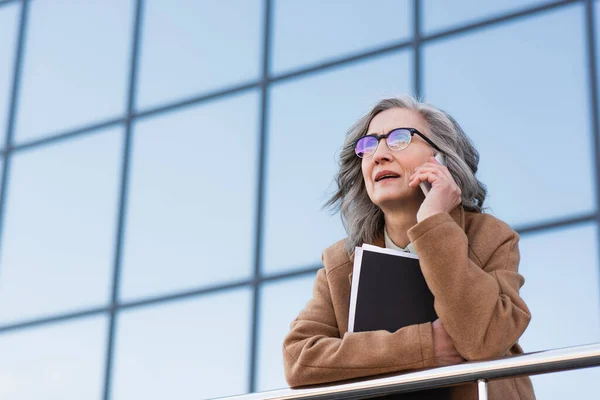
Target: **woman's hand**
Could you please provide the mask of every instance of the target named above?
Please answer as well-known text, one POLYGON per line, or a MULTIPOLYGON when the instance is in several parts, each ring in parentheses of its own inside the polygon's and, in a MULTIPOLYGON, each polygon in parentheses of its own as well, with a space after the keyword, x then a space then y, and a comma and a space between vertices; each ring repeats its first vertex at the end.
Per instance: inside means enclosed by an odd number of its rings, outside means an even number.
POLYGON ((444 327, 440 319, 438 318, 432 323, 433 331, 433 336, 434 354, 437 366, 445 366, 457 364, 466 360, 457 352, 450 337, 444 327))
POLYGON ((461 191, 446 166, 442 165, 432 156, 429 161, 416 168, 414 173, 410 177, 409 187, 416 187, 422 182, 428 181, 431 185, 431 189, 417 212, 417 221, 420 222, 428 217, 441 212, 449 212, 461 203, 461 191))

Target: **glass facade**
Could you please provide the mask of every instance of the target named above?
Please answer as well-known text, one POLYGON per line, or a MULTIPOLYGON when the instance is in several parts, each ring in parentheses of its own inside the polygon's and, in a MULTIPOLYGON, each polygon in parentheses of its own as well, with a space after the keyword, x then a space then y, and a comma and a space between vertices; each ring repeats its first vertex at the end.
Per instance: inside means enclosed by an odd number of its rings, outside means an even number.
MULTIPOLYGON (((322 250, 346 235, 339 217, 321 208, 333 188, 338 156, 346 130, 380 98, 405 93, 417 95, 455 116, 481 153, 479 177, 489 188, 488 211, 512 225, 521 235, 521 272, 527 281, 521 292, 534 316, 520 343, 526 352, 600 342, 600 255, 599 246, 600 141, 597 79, 600 11, 594 0, 549 1, 335 0, 201 0, 119 0, 82 2, 74 0, 0 0, 0 375, 0 398, 115 399, 210 398, 285 387, 280 344, 291 322, 310 297, 322 250)), ((587 398, 596 397, 600 368, 533 377, 538 399, 560 399, 574 393, 587 398)))

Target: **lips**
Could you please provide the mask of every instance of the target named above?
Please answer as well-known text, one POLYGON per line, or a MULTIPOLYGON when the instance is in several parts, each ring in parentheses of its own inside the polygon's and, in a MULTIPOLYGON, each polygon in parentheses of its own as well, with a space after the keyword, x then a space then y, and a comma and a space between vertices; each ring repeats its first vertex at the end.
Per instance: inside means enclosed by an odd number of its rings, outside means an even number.
POLYGON ((385 179, 391 179, 398 178, 401 176, 397 173, 392 171, 386 170, 385 170, 376 174, 375 178, 375 182, 378 182, 385 179))

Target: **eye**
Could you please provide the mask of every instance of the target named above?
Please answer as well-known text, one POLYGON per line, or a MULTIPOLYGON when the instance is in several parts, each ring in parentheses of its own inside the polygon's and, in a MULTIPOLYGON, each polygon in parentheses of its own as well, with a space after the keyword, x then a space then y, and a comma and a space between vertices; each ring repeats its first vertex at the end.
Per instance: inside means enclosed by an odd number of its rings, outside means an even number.
POLYGON ((390 133, 387 139, 388 146, 393 150, 400 150, 406 148, 409 144, 411 140, 411 136, 409 131, 404 129, 398 129, 391 132, 390 133))
POLYGON ((355 147, 355 152, 357 156, 362 158, 367 157, 371 155, 375 152, 378 143, 377 139, 371 136, 365 136, 357 141, 355 147))

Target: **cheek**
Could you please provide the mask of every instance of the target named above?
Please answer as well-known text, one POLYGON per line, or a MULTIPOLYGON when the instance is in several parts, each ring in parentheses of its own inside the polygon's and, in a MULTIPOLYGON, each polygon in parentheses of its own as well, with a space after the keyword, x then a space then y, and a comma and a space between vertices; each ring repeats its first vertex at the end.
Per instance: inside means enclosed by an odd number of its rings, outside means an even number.
POLYGON ((408 157, 404 160, 405 168, 412 173, 418 167, 423 164, 427 162, 432 154, 428 149, 423 149, 421 145, 421 147, 414 147, 410 153, 407 153, 408 157))
POLYGON ((364 160, 361 164, 361 170, 363 178, 364 181, 367 186, 370 184, 370 178, 372 169, 364 160))
POLYGON ((365 187, 369 196, 370 196, 372 192, 372 188, 371 173, 372 169, 368 164, 363 161, 361 165, 361 170, 365 187))

